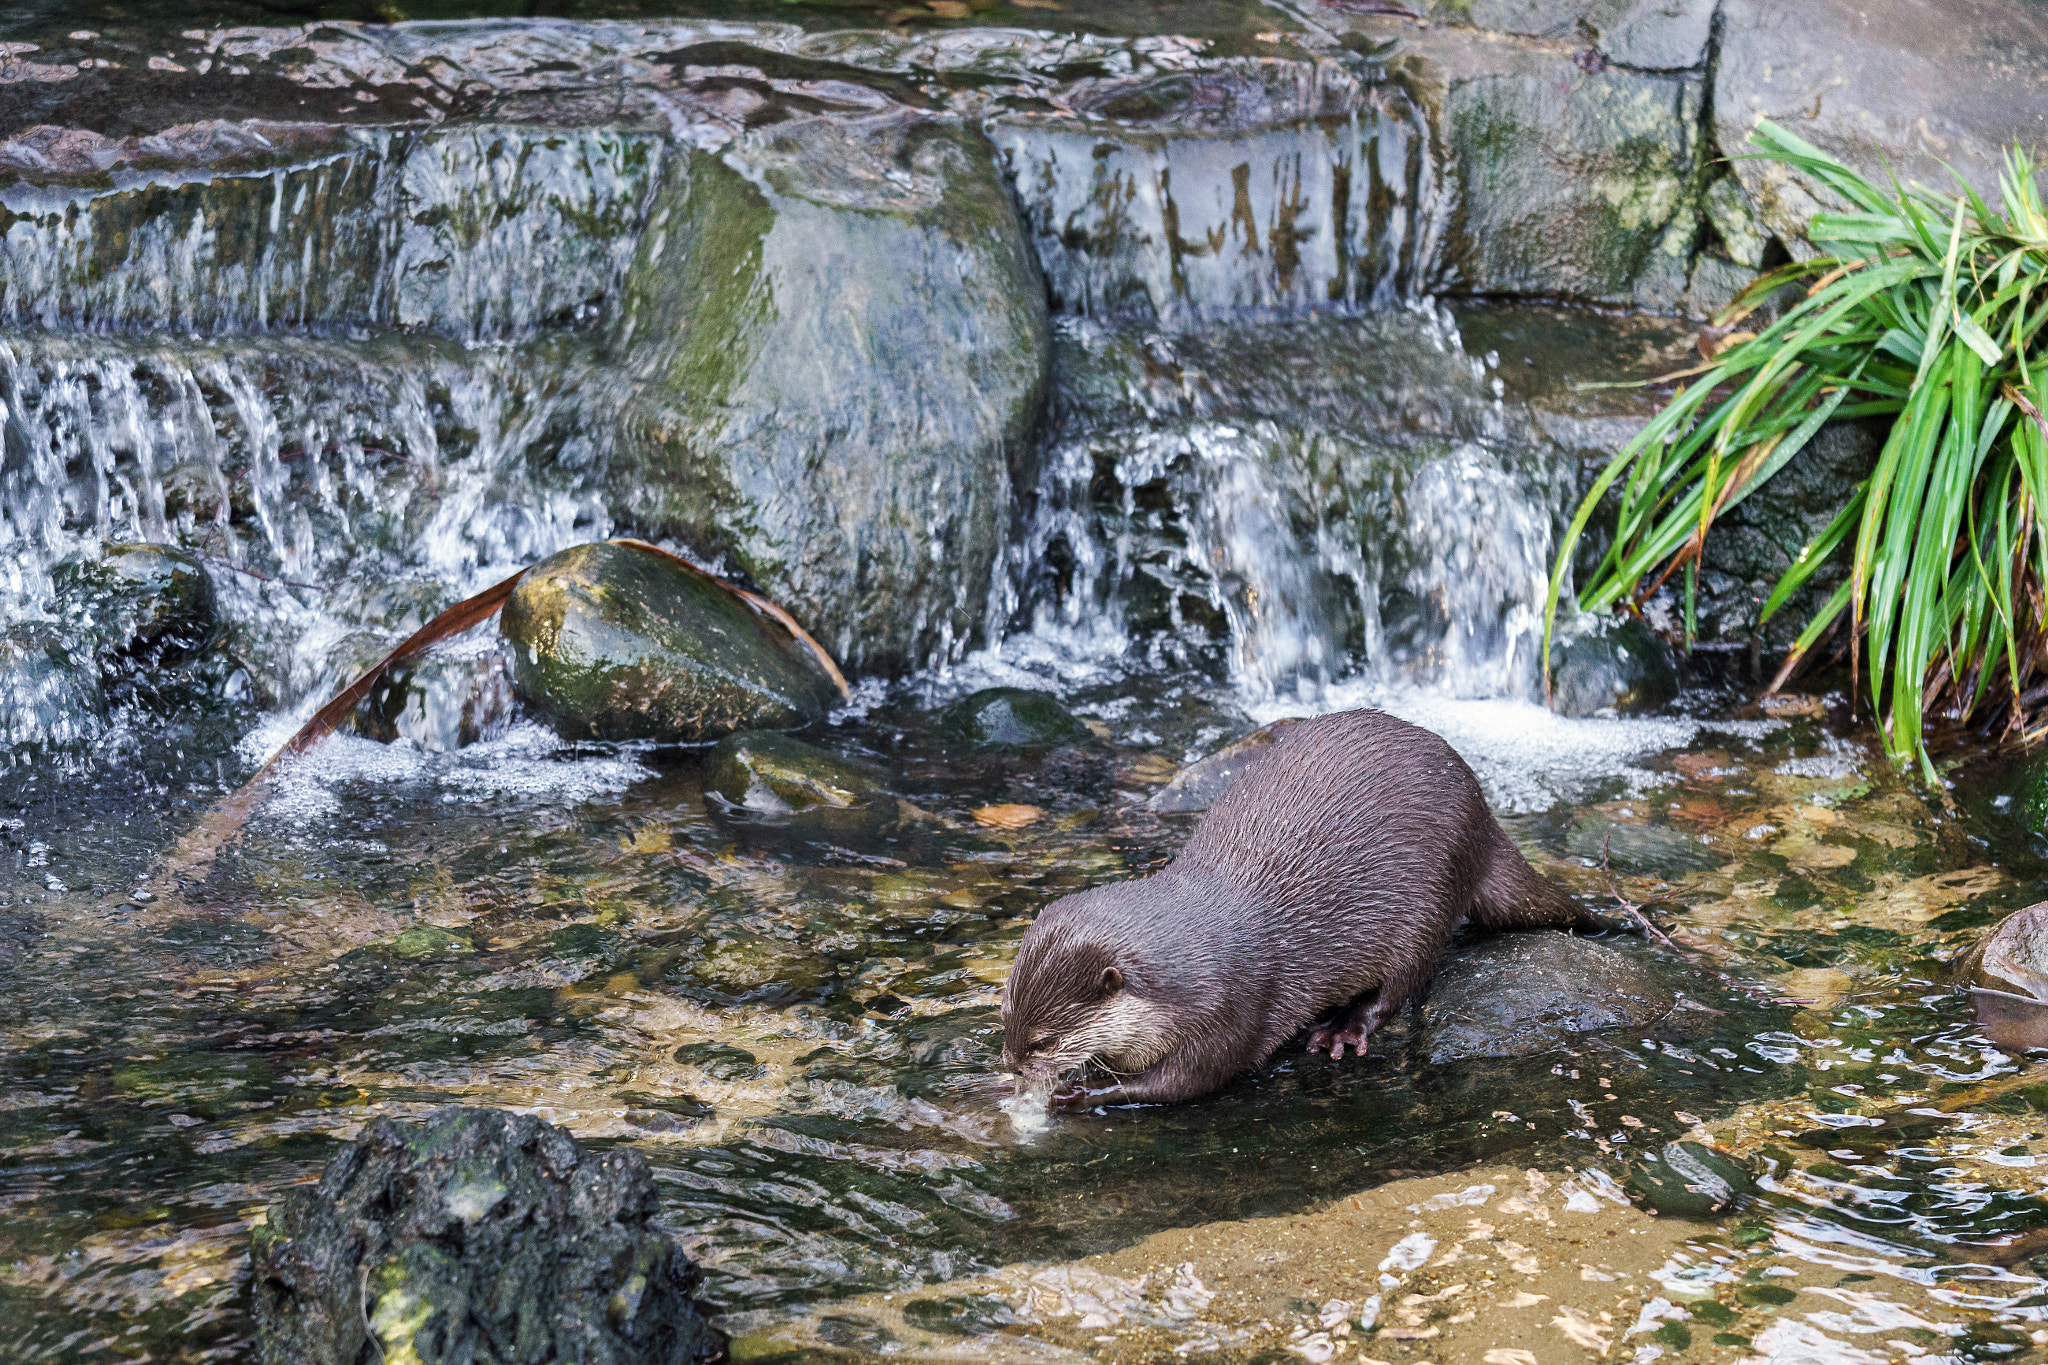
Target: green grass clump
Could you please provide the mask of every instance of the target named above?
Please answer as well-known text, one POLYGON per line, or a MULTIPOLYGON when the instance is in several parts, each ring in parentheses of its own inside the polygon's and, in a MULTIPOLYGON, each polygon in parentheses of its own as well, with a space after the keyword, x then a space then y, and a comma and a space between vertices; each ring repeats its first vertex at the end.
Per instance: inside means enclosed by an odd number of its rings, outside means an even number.
POLYGON ((1620 492, 1614 540, 1577 599, 1586 611, 1635 611, 1680 572, 1689 642, 1699 553, 1717 517, 1767 485, 1831 419, 1888 414, 1894 420, 1874 470, 1833 522, 1806 545, 1776 583, 1758 622, 1768 621, 1829 560, 1846 559, 1847 578, 1808 621, 1772 687, 1780 686, 1818 641, 1846 620, 1852 671, 1868 688, 1891 759, 1935 775, 1925 745, 1928 720, 2028 727, 2035 680, 2048 677, 2048 530, 2041 513, 2048 490, 2048 428, 2039 397, 2048 307, 2048 221, 2031 159, 2016 147, 2007 154, 1998 212, 1966 186, 1950 200, 1917 187, 1886 193, 1820 150, 1765 121, 1751 136, 1764 155, 1802 169, 1855 208, 1813 216, 1807 235, 1824 254, 1765 274, 1715 321, 1720 347, 1643 430, 1611 460, 1580 505, 1558 553, 1546 604, 1545 660, 1562 585, 1581 534, 1610 489, 1620 492), (1805 282, 1805 297, 1759 333, 1732 330, 1777 290, 1805 282))

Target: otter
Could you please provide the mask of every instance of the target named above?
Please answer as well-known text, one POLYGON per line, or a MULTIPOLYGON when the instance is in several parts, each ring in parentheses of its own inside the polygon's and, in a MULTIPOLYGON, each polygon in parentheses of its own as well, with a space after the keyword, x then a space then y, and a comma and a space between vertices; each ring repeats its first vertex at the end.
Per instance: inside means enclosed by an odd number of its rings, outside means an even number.
POLYGON ((1356 709, 1294 725, 1223 794, 1169 866, 1149 877, 1102 886, 1054 901, 1023 937, 1001 1006, 1004 1066, 1016 1075, 1019 1092, 1047 1091, 1062 1077, 1095 1064, 1117 1078, 1106 1090, 1070 1083, 1052 1096, 1056 1107, 1184 1100, 1216 1089, 1307 1027, 1309 1050, 1364 1055, 1369 1035, 1426 983, 1447 940, 1467 920, 1487 930, 1622 927, 1582 906, 1531 867, 1489 811, 1472 770, 1440 736, 1381 712, 1356 709))

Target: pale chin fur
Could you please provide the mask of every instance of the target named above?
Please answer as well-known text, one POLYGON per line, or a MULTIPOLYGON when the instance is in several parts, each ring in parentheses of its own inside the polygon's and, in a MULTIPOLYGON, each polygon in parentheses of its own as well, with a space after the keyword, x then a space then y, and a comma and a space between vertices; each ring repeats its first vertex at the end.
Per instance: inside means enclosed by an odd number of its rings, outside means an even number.
POLYGON ((1118 1076, 1127 1076, 1145 1070, 1165 1056, 1171 1047, 1169 1012, 1162 1006, 1130 991, 1120 991, 1099 1007, 1061 1041, 1052 1063, 1062 1071, 1096 1061, 1118 1076))

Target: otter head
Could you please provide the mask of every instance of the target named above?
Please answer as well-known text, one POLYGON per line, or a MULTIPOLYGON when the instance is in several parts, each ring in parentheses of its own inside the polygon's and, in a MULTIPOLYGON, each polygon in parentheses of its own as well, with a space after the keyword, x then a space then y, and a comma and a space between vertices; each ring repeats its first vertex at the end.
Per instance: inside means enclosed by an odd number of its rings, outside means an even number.
POLYGON ((1046 908, 1025 935, 1002 999, 1003 1066, 1017 1075, 1019 1089, 1044 1088, 1091 1062, 1120 1077, 1144 1070, 1172 1050, 1170 1013, 1160 995, 1169 985, 1154 958, 1159 935, 1142 924, 1160 913, 1146 881, 1113 884, 1061 899, 1046 908))

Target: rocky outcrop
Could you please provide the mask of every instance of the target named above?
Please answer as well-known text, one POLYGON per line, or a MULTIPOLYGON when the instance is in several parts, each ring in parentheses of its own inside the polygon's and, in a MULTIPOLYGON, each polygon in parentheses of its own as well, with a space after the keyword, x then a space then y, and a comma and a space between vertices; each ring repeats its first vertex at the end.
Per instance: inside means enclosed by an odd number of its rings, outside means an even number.
POLYGON ((445 1365, 577 1360, 590 1365, 709 1365, 726 1360, 726 1341, 691 1296, 700 1278, 696 1265, 652 1222, 658 1203, 646 1159, 628 1148, 592 1156, 563 1131, 536 1118, 485 1109, 445 1108, 416 1124, 377 1119, 329 1163, 318 1184, 286 1192, 252 1233, 252 1294, 259 1358, 269 1365, 353 1365, 365 1359, 445 1365))
POLYGON ((660 553, 605 542, 566 550, 529 570, 502 609, 502 630, 512 649, 514 686, 520 699, 546 717, 565 738, 689 743, 713 740, 744 728, 796 728, 822 720, 841 694, 812 651, 782 624, 712 577, 660 553))
POLYGON ((204 565, 193 555, 173 545, 141 543, 106 544, 98 556, 72 556, 53 569, 58 615, 112 666, 168 666, 187 660, 211 642, 219 626, 214 583, 204 565))
MULTIPOLYGON (((2016 142, 2038 156, 2048 148, 2048 11, 2019 0, 1825 0, 1790 7, 1770 0, 1725 0, 1719 22, 1720 40, 1713 69, 1715 133, 1724 152, 1736 153, 1759 118, 1767 118, 1885 185, 1891 172, 1951 198, 1956 190, 1950 167, 1994 203, 2003 155, 2016 142)), ((1822 205, 1840 209, 1809 175, 1777 163, 1741 159, 1730 164, 1762 227, 1798 255, 1812 254, 1804 233, 1808 217, 1822 205)))
POLYGON ((1551 666, 1552 708, 1562 715, 1580 717, 1603 714, 1628 714, 1656 709, 1676 696, 1680 682, 1670 647, 1644 623, 1632 617, 1580 623, 1575 629, 1562 630, 1553 644, 1551 666))

